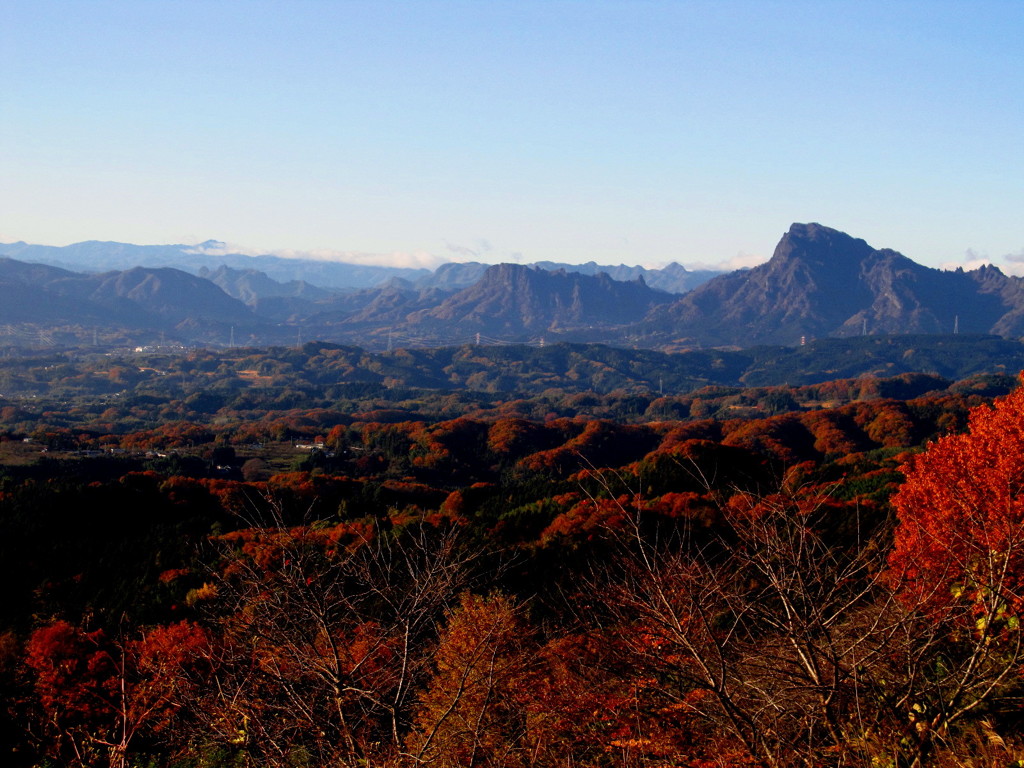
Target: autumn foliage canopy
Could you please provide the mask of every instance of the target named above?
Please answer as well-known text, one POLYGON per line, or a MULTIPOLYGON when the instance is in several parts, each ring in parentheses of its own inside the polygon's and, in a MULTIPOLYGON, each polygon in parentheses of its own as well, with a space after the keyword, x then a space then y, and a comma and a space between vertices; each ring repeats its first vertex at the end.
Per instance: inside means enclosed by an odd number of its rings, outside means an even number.
POLYGON ((994 402, 993 407, 981 406, 970 412, 968 432, 945 436, 905 463, 906 481, 891 500, 900 519, 889 564, 905 590, 919 598, 940 604, 965 596, 982 599, 987 591, 998 590, 1007 602, 1003 609, 1019 616, 1024 596, 1021 589, 1024 578, 1024 388, 994 402))

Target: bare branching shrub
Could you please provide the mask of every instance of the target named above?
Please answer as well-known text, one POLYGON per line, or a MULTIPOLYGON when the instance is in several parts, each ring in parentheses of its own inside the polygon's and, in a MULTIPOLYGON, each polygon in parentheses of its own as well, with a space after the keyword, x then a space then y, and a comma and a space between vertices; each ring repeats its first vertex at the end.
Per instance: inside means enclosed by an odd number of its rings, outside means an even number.
POLYGON ((350 765, 396 755, 410 723, 414 694, 427 672, 441 619, 457 594, 467 585, 474 555, 463 547, 459 530, 455 526, 415 523, 390 531, 358 525, 284 527, 277 525, 230 534, 220 539, 222 561, 213 606, 217 636, 214 683, 193 709, 202 714, 200 738, 243 752, 258 765, 350 765))

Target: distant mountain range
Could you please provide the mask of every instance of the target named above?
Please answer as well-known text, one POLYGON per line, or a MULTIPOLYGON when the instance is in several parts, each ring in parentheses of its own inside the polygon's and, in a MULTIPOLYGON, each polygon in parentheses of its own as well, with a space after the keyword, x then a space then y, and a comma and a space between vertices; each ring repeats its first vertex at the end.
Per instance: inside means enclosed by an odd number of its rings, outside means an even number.
POLYGON ((0 303, 0 347, 27 336, 21 327, 62 326, 70 335, 88 339, 88 328, 119 328, 119 337, 144 339, 157 333, 188 343, 270 344, 299 339, 317 339, 367 346, 458 344, 480 335, 490 341, 601 341, 613 344, 676 349, 712 346, 794 345, 817 338, 885 334, 983 333, 1014 337, 1024 336, 1024 282, 990 266, 971 271, 944 271, 922 266, 890 249, 877 250, 861 240, 818 224, 794 224, 780 241, 770 261, 753 269, 724 274, 691 272, 676 264, 660 270, 621 266, 449 263, 432 272, 243 255, 213 256, 220 244, 211 241, 200 246, 138 246, 115 243, 83 243, 61 249, 15 243, 0 249, 0 303), (84 273, 57 266, 70 263, 96 272, 84 273))
MULTIPOLYGON (((271 255, 254 256, 226 252, 226 244, 212 239, 196 245, 138 245, 115 242, 89 241, 58 247, 18 242, 0 245, 0 255, 23 261, 46 264, 80 272, 104 272, 125 270, 135 267, 169 267, 204 276, 224 268, 252 274, 258 272, 274 281, 287 284, 304 283, 324 289, 347 291, 379 287, 397 279, 402 286, 415 289, 436 288, 455 290, 466 287, 479 280, 489 265, 477 262, 447 263, 435 270, 368 265, 304 258, 287 258, 271 255)), ((602 272, 617 280, 634 280, 642 275, 652 287, 675 293, 684 293, 721 272, 705 270, 690 271, 675 262, 662 269, 651 269, 638 266, 602 266, 592 262, 578 265, 548 262, 531 265, 550 271, 564 270, 592 275, 602 272)))
POLYGON ((237 253, 225 253, 225 244, 214 239, 195 245, 138 245, 114 242, 88 241, 61 247, 29 244, 24 242, 0 244, 0 255, 20 260, 53 265, 76 271, 103 272, 126 270, 136 266, 151 267, 168 267, 195 274, 204 269, 213 271, 222 266, 240 270, 256 270, 279 282, 304 281, 320 287, 348 290, 378 286, 395 277, 413 280, 429 275, 429 270, 366 265, 309 259, 293 259, 267 255, 253 256, 237 253))
POLYGON ((876 250, 864 241, 818 224, 794 224, 780 241, 770 261, 751 269, 719 276, 688 293, 644 322, 645 331, 660 339, 709 345, 795 344, 804 339, 872 334, 945 333, 990 333, 1014 338, 1024 335, 1024 282, 988 265, 972 271, 944 271, 923 266, 890 249, 876 250))
POLYGON ((178 325, 252 322, 253 313, 245 304, 228 295, 212 282, 176 269, 136 267, 128 270, 94 274, 84 274, 46 265, 26 263, 0 256, 0 323, 10 323, 109 325, 154 330, 178 330, 178 325))
MULTIPOLYGON (((613 280, 627 282, 643 278, 644 282, 652 288, 669 293, 682 294, 723 273, 710 270, 689 270, 675 262, 658 269, 624 265, 610 266, 600 265, 593 261, 581 264, 572 264, 543 261, 525 265, 549 272, 566 272, 594 276, 605 274, 613 280)), ((417 279, 409 287, 426 288, 458 289, 468 287, 481 279, 490 265, 477 262, 444 264, 432 273, 417 279)))

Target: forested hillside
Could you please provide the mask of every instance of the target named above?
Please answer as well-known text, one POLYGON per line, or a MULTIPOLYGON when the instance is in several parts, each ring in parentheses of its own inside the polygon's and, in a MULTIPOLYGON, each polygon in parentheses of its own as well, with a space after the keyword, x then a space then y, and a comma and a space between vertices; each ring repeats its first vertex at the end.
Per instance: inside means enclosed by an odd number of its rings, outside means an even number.
MULTIPOLYGON (((375 358, 353 348, 310 343, 297 350, 6 359, 0 415, 0 679, 5 701, 0 737, 5 765, 199 767, 365 765, 395 766, 908 765, 1010 764, 1020 758, 1021 635, 1019 619, 1024 507, 1020 497, 1024 396, 1014 377, 993 370, 957 380, 930 373, 826 379, 786 387, 690 383, 679 395, 653 391, 645 357, 587 347, 399 352, 375 358), (518 393, 466 389, 470 377, 513 373, 531 382, 518 393), (435 387, 413 387, 414 371, 435 387)), ((872 340, 836 348, 837 359, 875 354, 872 340)), ((746 372, 768 370, 769 354, 746 352, 746 372)))
POLYGON ((632 394, 681 396, 708 385, 741 386, 805 385, 843 378, 929 374, 952 380, 986 374, 1013 375, 1024 366, 1024 343, 997 337, 960 334, 943 336, 885 336, 822 340, 797 347, 757 347, 749 349, 691 349, 674 353, 579 344, 475 346, 371 352, 365 349, 311 341, 294 347, 204 349, 158 346, 104 352, 88 348, 20 353, 12 349, 0 357, 0 396, 14 399, 30 395, 66 398, 97 396, 185 397, 201 393, 226 404, 237 398, 250 402, 340 396, 345 390, 416 389, 501 399, 539 395, 549 390, 606 393, 622 390, 632 394))

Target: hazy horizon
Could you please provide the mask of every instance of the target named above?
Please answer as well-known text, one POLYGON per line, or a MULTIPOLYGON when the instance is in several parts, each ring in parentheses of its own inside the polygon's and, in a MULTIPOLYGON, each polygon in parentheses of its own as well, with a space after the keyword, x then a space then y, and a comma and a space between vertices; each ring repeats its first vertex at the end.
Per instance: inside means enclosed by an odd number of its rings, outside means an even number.
MULTIPOLYGON (((182 247, 185 252, 212 256, 223 255, 258 257, 267 256, 290 259, 409 268, 435 269, 443 264, 476 262, 485 264, 514 263, 528 264, 539 263, 561 263, 575 265, 594 263, 604 266, 642 267, 648 269, 659 269, 669 266, 674 261, 649 262, 645 263, 601 262, 591 259, 573 261, 548 259, 527 260, 520 253, 504 257, 492 254, 486 248, 474 253, 466 248, 450 254, 412 253, 362 253, 346 251, 303 251, 292 249, 265 251, 237 244, 226 243, 215 238, 194 242, 168 243, 131 243, 115 240, 84 240, 57 244, 30 242, 23 239, 0 239, 0 247, 18 244, 59 249, 94 243, 106 243, 144 247, 182 247)), ((675 261, 689 270, 703 270, 726 271, 754 266, 767 259, 743 254, 719 263, 693 262, 687 264, 675 261)))

